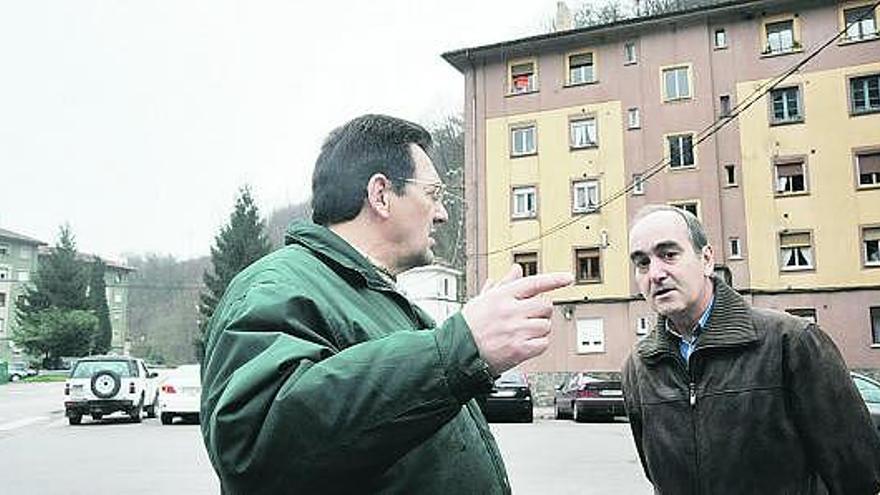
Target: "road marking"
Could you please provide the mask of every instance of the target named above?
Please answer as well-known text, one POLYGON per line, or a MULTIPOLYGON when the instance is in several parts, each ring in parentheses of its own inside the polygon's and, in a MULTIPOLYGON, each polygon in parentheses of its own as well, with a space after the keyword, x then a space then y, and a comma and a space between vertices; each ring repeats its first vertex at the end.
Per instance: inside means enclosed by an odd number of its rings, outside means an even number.
POLYGON ((9 431, 36 423, 49 420, 49 417, 42 416, 38 417, 27 418, 2 424, 0 424, 0 431, 9 431))

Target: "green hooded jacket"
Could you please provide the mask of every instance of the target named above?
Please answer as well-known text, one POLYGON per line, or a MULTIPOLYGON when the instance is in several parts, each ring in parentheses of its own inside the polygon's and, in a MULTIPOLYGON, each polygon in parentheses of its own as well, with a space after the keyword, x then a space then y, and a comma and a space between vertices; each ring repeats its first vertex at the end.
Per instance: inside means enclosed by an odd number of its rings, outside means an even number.
POLYGON ((294 223, 287 232, 286 246, 251 264, 230 283, 209 324, 202 373, 202 437, 225 494, 293 493, 310 494, 510 494, 509 482, 496 443, 473 397, 491 389, 492 376, 479 354, 465 320, 459 312, 437 328, 431 318, 400 294, 365 257, 327 228, 309 223, 294 223))

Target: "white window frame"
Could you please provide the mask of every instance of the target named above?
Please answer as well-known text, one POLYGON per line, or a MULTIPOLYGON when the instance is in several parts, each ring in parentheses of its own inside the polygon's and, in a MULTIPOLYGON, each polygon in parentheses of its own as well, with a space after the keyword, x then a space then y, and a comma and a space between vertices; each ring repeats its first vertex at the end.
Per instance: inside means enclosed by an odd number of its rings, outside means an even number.
POLYGON ((677 169, 696 168, 696 156, 693 141, 694 137, 692 133, 684 133, 682 134, 675 134, 666 136, 668 154, 670 161, 670 168, 677 169), (691 144, 690 147, 691 163, 685 163, 685 148, 684 144, 687 139, 689 139, 691 144), (679 148, 679 160, 676 162, 674 158, 673 148, 676 144, 679 148), (672 143, 674 139, 676 143, 672 143))
POLYGON ((593 83, 597 81, 596 72, 596 60, 595 53, 591 51, 571 53, 567 55, 567 62, 568 74, 567 72, 568 85, 572 86, 593 83), (576 57, 589 57, 589 62, 576 66, 572 65, 572 59, 576 57))
POLYGON ((0 256, 5 256, 9 255, 10 249, 11 249, 9 244, 7 243, 0 243, 0 256))
POLYGON ((880 226, 869 226, 867 227, 862 227, 862 258, 864 266, 869 267, 880 267, 880 226))
POLYGON ((593 179, 576 181, 572 183, 572 213, 587 213, 595 211, 601 200, 598 180, 593 179), (578 196, 581 192, 581 197, 578 196))
POLYGON ((636 48, 636 45, 634 41, 629 41, 624 43, 624 64, 627 65, 632 64, 636 64, 638 60, 638 56, 636 48))
POLYGON ((698 201, 676 201, 670 203, 670 207, 671 206, 687 211, 692 214, 697 218, 701 218, 700 215, 700 206, 698 201), (690 207, 694 207, 692 212, 690 207))
POLYGON ((774 191, 777 196, 793 195, 809 193, 809 184, 806 163, 804 160, 795 160, 791 161, 785 161, 774 163, 774 191), (789 178, 797 175, 788 175, 780 176, 780 167, 791 167, 793 166, 799 166, 801 172, 800 176, 802 179, 802 189, 798 190, 794 190, 794 182, 789 178))
POLYGON ((597 284, 603 282, 602 249, 594 247, 575 247, 574 254, 575 284, 597 284), (591 258, 589 259, 595 258, 598 263, 598 270, 597 277, 586 279, 580 279, 580 259, 579 252, 594 253, 598 256, 583 256, 584 259, 591 258))
POLYGON ((775 21, 764 23, 765 45, 765 49, 764 53, 769 54, 790 53, 800 46, 796 39, 795 30, 795 23, 794 19, 781 19, 775 21), (788 30, 775 30, 771 32, 770 27, 788 24, 788 30))
POLYGON ((644 184, 645 182, 643 178, 642 179, 642 174, 633 174, 632 183, 633 184, 632 193, 634 195, 641 195, 645 194, 644 184))
POLYGON ((738 185, 736 170, 736 164, 724 164, 725 180, 725 185, 730 187, 738 185))
POLYGON ((511 140, 511 156, 526 156, 535 154, 537 149, 536 142, 536 124, 531 125, 512 127, 510 132, 511 140))
POLYGON ((628 129, 636 129, 640 128, 640 114, 639 109, 634 107, 627 110, 627 123, 628 129))
POLYGON ((713 41, 713 45, 715 49, 723 49, 728 47, 726 31, 724 28, 718 28, 714 30, 713 41))
POLYGON ((851 77, 849 81, 850 111, 852 115, 857 115, 876 112, 880 111, 880 74, 869 74, 860 76, 851 77), (864 107, 860 108, 856 107, 857 100, 856 96, 857 92, 863 94, 864 107), (872 85, 872 79, 875 83, 872 85))
POLYGON ((880 161, 880 149, 868 151, 855 152, 856 179, 857 188, 872 188, 880 186, 880 169, 868 172, 863 172, 862 167, 862 158, 868 156, 875 157, 876 160, 880 161), (863 182, 863 176, 867 176, 868 182, 863 182))
POLYGON ((537 62, 534 60, 521 60, 508 63, 508 94, 514 95, 531 93, 537 91, 537 62), (514 75, 514 68, 527 65, 531 65, 531 71, 523 71, 523 75, 527 78, 528 83, 524 86, 516 86, 515 81, 520 75, 514 75))
POLYGON ((597 121, 595 117, 575 118, 569 121, 569 130, 570 148, 575 149, 580 149, 594 147, 598 146, 598 136, 597 121))
POLYGON ((691 89, 690 70, 690 66, 676 66, 662 69, 664 96, 665 101, 674 101, 683 100, 691 98, 692 93, 691 89), (672 81, 668 78, 669 74, 673 75, 672 81), (670 81, 672 84, 670 87, 670 81))
POLYGON ((576 323, 577 354, 588 354, 605 353, 605 341, 604 322, 602 318, 577 318, 576 323))
POLYGON ((649 317, 642 316, 637 318, 636 329, 636 336, 647 336, 650 332, 650 326, 649 317))
POLYGON ((19 282, 29 282, 30 280, 30 272, 27 270, 18 270, 16 273, 16 280, 19 282))
POLYGON ((8 302, 7 302, 9 298, 8 297, 7 293, 3 292, 0 292, 0 308, 3 308, 7 306, 8 302))
POLYGON ((878 38, 876 11, 871 4, 867 4, 843 9, 843 14, 844 26, 846 30, 845 41, 859 41, 878 38), (871 9, 871 16, 864 18, 857 22, 850 24, 847 18, 848 14, 854 11, 871 9))
POLYGON ((812 233, 809 232, 780 233, 779 240, 780 245, 779 256, 780 270, 784 272, 810 270, 815 268, 812 233), (798 243, 794 236, 806 236, 807 242, 799 241, 798 243), (787 264, 790 259, 796 262, 792 265, 787 264), (797 255, 801 257, 805 263, 801 262, 797 255), (788 242, 785 241, 788 237, 788 242))
POLYGON ((512 217, 517 219, 522 218, 532 218, 536 217, 537 209, 537 188, 534 186, 519 186, 513 188, 512 195, 512 217))
POLYGON ((5 319, 1 317, 0 318, 0 334, 5 333, 5 319))
POLYGON ((796 123, 803 122, 804 118, 803 105, 803 99, 799 85, 773 89, 770 94, 770 104, 771 124, 777 124, 796 123), (781 103, 782 116, 777 116, 777 102, 781 103), (792 104, 790 95, 794 95, 795 100, 792 104))
POLYGON ((742 259, 743 257, 740 239, 737 237, 730 237, 729 240, 730 259, 742 259))
POLYGON ((11 280, 12 274, 12 270, 10 266, 6 265, 0 265, 0 281, 6 280, 7 281, 11 280))

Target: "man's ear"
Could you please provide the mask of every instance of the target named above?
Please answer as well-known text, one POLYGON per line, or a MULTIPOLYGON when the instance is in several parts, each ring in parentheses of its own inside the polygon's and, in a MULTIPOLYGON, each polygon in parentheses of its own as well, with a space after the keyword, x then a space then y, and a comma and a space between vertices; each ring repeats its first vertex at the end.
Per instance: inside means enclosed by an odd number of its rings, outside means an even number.
POLYGON ((714 253, 711 245, 705 245, 702 250, 702 260, 704 263, 704 275, 708 277, 714 275, 714 253))
POLYGON ((383 174, 379 173, 372 175, 367 184, 367 195, 366 200, 368 208, 382 218, 387 218, 390 214, 390 203, 394 194, 392 182, 383 174))

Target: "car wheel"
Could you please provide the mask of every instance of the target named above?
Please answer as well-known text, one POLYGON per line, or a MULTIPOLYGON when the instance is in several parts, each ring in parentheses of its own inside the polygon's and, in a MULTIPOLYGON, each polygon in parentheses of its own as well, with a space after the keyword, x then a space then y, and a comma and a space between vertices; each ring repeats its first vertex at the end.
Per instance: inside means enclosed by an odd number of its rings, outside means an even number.
POLYGON ((564 416, 560 410, 558 402, 554 401, 554 415, 555 419, 559 420, 564 418, 564 416))
POLYGON ((14 374, 10 376, 10 381, 15 382, 17 382, 21 380, 21 376, 17 375, 14 374))
POLYGON ((142 414, 143 410, 144 402, 143 396, 141 396, 140 400, 137 406, 136 406, 130 410, 129 415, 132 421, 139 424, 142 420, 142 414))
POLYGON ((91 415, 91 416, 94 421, 99 421, 103 418, 103 414, 101 413, 95 413, 91 415))
POLYGON ((157 414, 159 398, 157 391, 153 400, 151 404, 145 408, 147 414, 147 418, 156 418, 157 414))
POLYGON ((91 390, 95 396, 101 399, 109 399, 113 397, 118 393, 121 386, 121 380, 118 374, 110 370, 101 370, 93 375, 91 381, 91 390))
POLYGON ((80 425, 82 420, 82 416, 76 415, 78 416, 69 416, 68 418, 70 426, 71 425, 80 425))
POLYGON ((172 424, 173 420, 173 416, 169 413, 164 413, 163 411, 160 416, 161 423, 164 425, 168 425, 172 424))

